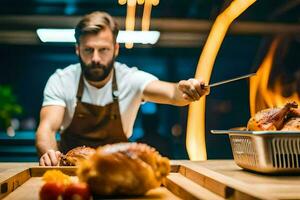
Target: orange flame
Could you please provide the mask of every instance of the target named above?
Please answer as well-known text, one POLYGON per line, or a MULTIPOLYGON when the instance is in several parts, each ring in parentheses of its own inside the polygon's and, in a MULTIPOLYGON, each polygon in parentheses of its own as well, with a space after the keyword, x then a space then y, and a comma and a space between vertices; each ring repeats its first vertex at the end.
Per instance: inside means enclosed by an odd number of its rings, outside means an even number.
MULTIPOLYGON (((216 57, 226 33, 231 23, 242 13, 251 5, 257 0, 235 0, 218 16, 211 30, 206 43, 200 56, 196 72, 195 78, 201 77, 206 81, 206 85, 209 82, 211 74, 216 57)), ((202 97, 198 102, 191 103, 189 107, 186 141, 187 151, 189 155, 190 160, 207 160, 205 138, 205 106, 206 98, 202 97)))
POLYGON ((275 52, 279 45, 281 39, 276 38, 272 43, 268 52, 257 72, 255 77, 250 78, 250 111, 252 116, 257 112, 263 109, 273 107, 280 107, 284 106, 287 102, 292 101, 296 101, 299 106, 300 100, 296 90, 288 97, 283 97, 283 88, 282 83, 279 76, 275 81, 273 89, 269 87, 269 79, 272 69, 275 52))

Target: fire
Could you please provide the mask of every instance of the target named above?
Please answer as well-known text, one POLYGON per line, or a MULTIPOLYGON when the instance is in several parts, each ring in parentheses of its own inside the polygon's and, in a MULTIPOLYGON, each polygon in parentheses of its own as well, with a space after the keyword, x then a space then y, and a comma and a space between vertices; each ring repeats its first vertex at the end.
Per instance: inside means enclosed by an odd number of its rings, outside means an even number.
MULTIPOLYGON (((200 56, 197 68, 195 78, 202 77, 206 82, 207 85, 209 82, 214 62, 222 42, 228 29, 230 25, 233 21, 235 19, 251 5, 257 0, 235 0, 218 16, 211 30, 206 43, 200 56)), ((187 132, 186 141, 187 150, 189 155, 190 160, 207 160, 205 138, 205 106, 206 98, 204 97, 197 102, 190 104, 188 116, 187 132)))
POLYGON ((279 76, 276 80, 273 87, 269 87, 269 79, 272 69, 275 52, 278 47, 280 42, 280 38, 276 38, 272 43, 268 52, 257 72, 256 76, 250 79, 250 111, 252 116, 257 112, 263 109, 273 107, 281 107, 285 104, 290 101, 296 101, 299 106, 300 100, 299 96, 296 90, 288 97, 283 96, 283 91, 284 91, 282 82, 279 76))

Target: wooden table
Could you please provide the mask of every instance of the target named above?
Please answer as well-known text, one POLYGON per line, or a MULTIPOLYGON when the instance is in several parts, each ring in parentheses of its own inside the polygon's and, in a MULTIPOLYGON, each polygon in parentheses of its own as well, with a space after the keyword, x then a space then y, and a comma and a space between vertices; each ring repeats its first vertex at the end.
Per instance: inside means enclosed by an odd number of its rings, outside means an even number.
POLYGON ((172 163, 182 163, 183 166, 187 166, 185 173, 188 173, 187 177, 193 177, 192 179, 200 185, 215 193, 227 198, 240 199, 251 199, 255 198, 260 199, 300 199, 300 175, 288 176, 274 176, 260 174, 252 172, 246 171, 237 166, 233 160, 211 160, 207 161, 201 161, 197 162, 185 161, 175 161, 172 163))
MULTIPOLYGON (((194 162, 183 160, 172 161, 172 172, 168 177, 168 182, 167 186, 175 188, 180 186, 190 193, 193 194, 190 199, 300 199, 300 176, 274 176, 258 174, 251 172, 245 171, 240 168, 231 160, 214 160, 194 162)), ((34 167, 38 165, 37 163, 0 163, 0 183, 13 176, 31 167, 34 167)), ((177 192, 182 193, 182 190, 177 192)))

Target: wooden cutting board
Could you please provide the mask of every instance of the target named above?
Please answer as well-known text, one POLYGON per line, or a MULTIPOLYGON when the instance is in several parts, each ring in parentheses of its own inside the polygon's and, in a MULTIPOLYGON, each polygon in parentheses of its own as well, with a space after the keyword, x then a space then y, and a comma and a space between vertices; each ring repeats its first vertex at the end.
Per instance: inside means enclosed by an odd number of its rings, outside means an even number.
MULTIPOLYGON (((215 199, 213 200, 223 199, 300 199, 300 175, 288 176, 273 176, 254 173, 246 171, 237 166, 233 160, 219 160, 201 161, 197 162, 182 160, 184 161, 172 161, 172 171, 164 183, 162 187, 150 191, 145 196, 129 199, 215 199)), ((58 169, 69 175, 75 175, 75 167, 38 167, 37 164, 28 164, 12 163, 10 164, 0 163, 0 183, 1 189, 0 198, 17 200, 22 199, 34 200, 38 198, 38 193, 41 187, 42 183, 40 178, 45 171, 51 169, 58 169), (5 187, 8 192, 5 193, 5 187)), ((121 199, 127 199, 125 197, 121 199)))
MULTIPOLYGON (((50 169, 56 169, 60 170, 66 174, 71 175, 75 175, 76 167, 41 167, 34 166, 26 168, 7 169, 5 175, 2 170, 0 173, 0 184, 2 189, 0 195, 0 199, 2 198, 5 200, 39 200, 39 192, 44 182, 43 182, 41 177, 44 173, 46 171, 50 169)), ((179 166, 172 166, 172 171, 165 182, 163 186, 149 191, 146 195, 137 197, 126 197, 108 198, 111 199, 128 199, 132 200, 141 199, 139 200, 148 199, 158 200, 167 199, 173 200, 184 199, 213 199, 217 200, 224 199, 212 192, 202 187, 196 183, 179 173, 179 166)), ((1 163, 0 168, 1 170, 1 163)))
MULTIPOLYGON (((20 199, 27 200, 35 200, 39 199, 39 191, 43 183, 41 177, 32 177, 27 181, 20 187, 19 187, 13 192, 3 199, 8 200, 16 200, 20 199)), ((149 192, 145 197, 142 197, 142 199, 172 199, 176 200, 181 199, 175 195, 165 188, 161 187, 150 191, 149 192)), ((137 198, 129 198, 132 199, 141 199, 141 197, 137 198)))

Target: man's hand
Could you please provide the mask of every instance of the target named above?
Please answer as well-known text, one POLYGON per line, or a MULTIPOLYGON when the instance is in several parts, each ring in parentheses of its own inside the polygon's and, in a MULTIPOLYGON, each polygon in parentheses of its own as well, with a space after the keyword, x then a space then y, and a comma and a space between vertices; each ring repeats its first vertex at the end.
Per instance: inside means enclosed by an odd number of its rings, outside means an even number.
POLYGON ((200 79, 191 79, 187 80, 183 80, 178 83, 178 89, 183 93, 182 96, 185 100, 190 101, 190 102, 199 100, 201 96, 206 95, 208 95, 210 91, 209 87, 205 87, 205 83, 200 79))
POLYGON ((194 101, 199 100, 201 96, 209 94, 209 87, 204 87, 204 82, 200 79, 191 79, 187 80, 183 80, 178 83, 173 83, 157 80, 150 82, 145 88, 143 92, 143 100, 158 103, 164 104, 168 104, 180 106, 184 106, 194 101))
POLYGON ((59 163, 59 159, 61 155, 61 152, 60 151, 56 151, 51 149, 52 150, 49 150, 40 157, 40 160, 39 165, 42 166, 57 166, 59 163))

